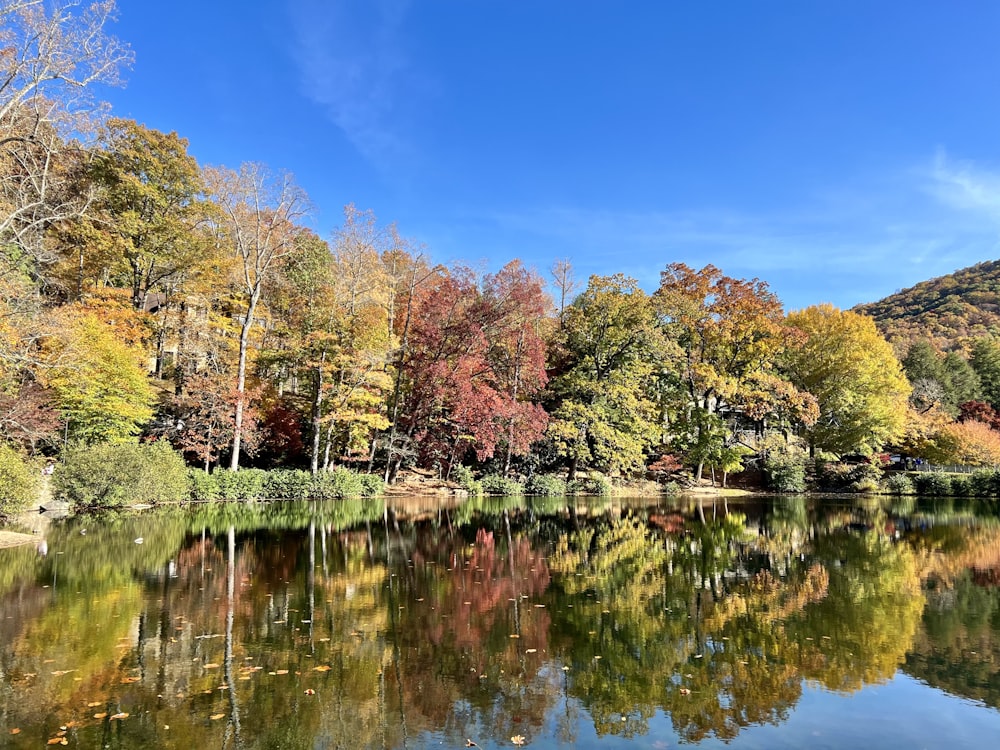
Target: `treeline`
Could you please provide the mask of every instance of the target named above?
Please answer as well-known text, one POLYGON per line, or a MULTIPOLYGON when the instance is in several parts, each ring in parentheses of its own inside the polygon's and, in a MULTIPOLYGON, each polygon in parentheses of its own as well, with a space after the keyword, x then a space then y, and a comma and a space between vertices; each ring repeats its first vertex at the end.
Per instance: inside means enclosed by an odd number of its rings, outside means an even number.
POLYGON ((652 295, 621 274, 576 281, 568 261, 554 264, 550 286, 539 274, 514 259, 493 274, 433 264, 425 253, 370 213, 348 205, 342 226, 328 239, 308 229, 309 200, 288 175, 251 163, 235 169, 197 165, 184 139, 118 117, 95 121, 78 104, 90 81, 113 76, 128 52, 103 32, 107 2, 76 16, 0 0, 0 17, 12 49, 0 102, 0 426, 5 442, 25 457, 52 456, 78 446, 164 440, 200 468, 283 467, 322 471, 345 466, 393 481, 401 469, 423 466, 449 478, 461 466, 502 478, 560 470, 571 483, 583 469, 609 474, 667 476, 683 468, 723 477, 757 456, 871 454, 890 448, 918 455, 932 445, 966 460, 969 446, 999 441, 994 428, 971 411, 926 408, 927 390, 915 374, 912 388, 891 348, 868 317, 823 304, 788 314, 764 281, 730 278, 717 268, 667 263, 652 295), (42 41, 40 29, 59 30, 42 41))

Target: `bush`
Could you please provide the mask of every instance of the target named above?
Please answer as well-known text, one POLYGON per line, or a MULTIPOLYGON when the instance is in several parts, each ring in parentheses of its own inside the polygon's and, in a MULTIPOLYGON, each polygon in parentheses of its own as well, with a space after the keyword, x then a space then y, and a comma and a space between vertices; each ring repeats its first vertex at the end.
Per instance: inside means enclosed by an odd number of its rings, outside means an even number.
POLYGON ((935 472, 921 472, 917 474, 914 479, 915 488, 918 495, 933 496, 947 496, 951 494, 951 481, 948 475, 941 472, 933 471, 935 472))
POLYGON ((786 453, 773 453, 765 459, 763 467, 768 488, 777 492, 805 492, 805 464, 802 457, 786 453))
POLYGON ((38 492, 40 481, 38 471, 27 462, 16 450, 4 444, 0 444, 0 516, 11 514, 25 509, 38 499, 38 492))
POLYGON ((998 477, 1000 473, 990 470, 980 470, 973 473, 969 479, 971 495, 975 497, 992 497, 997 495, 998 477))
POLYGON ((513 479, 502 476, 498 474, 490 474, 483 477, 480 481, 483 494, 497 496, 520 496, 525 494, 525 488, 523 484, 513 479))
POLYGON ((967 475, 955 475, 951 477, 951 485, 950 490, 953 497, 965 498, 973 496, 972 491, 972 487, 971 476, 967 475))
POLYGON ((262 499, 265 495, 265 481, 267 472, 260 469, 247 468, 234 471, 223 469, 217 469, 213 474, 219 487, 219 499, 232 501, 237 500, 255 500, 262 499))
POLYGON ((568 495, 585 495, 607 497, 611 496, 612 492, 612 486, 610 481, 605 477, 601 475, 594 476, 576 479, 567 483, 566 491, 568 495))
POLYGON ((885 494, 901 496, 902 495, 912 495, 914 492, 914 485, 912 480, 906 473, 893 473, 886 476, 881 484, 881 489, 885 494))
POLYGON ((189 496, 191 500, 200 501, 210 501, 220 499, 221 493, 217 479, 217 474, 211 474, 199 469, 188 469, 188 476, 189 496))
POLYGON ((384 490, 384 482, 381 476, 373 474, 364 473, 359 475, 362 487, 362 496, 367 497, 380 497, 384 490))
POLYGON ((302 470, 279 469, 268 471, 264 479, 264 497, 271 499, 309 499, 311 491, 312 477, 310 472, 302 470))
POLYGON ((537 474, 527 479, 524 486, 524 493, 529 496, 550 497, 561 497, 567 494, 566 482, 560 477, 555 475, 537 474))
POLYGON ((344 468, 338 468, 333 471, 317 473, 313 478, 311 494, 314 499, 339 499, 349 497, 361 497, 364 493, 364 485, 359 475, 344 468))
POLYGON ((166 442, 158 441, 154 443, 78 446, 69 449, 64 453, 62 463, 56 467, 53 477, 53 489, 55 496, 66 499, 76 508, 113 508, 140 503, 174 502, 187 498, 189 491, 188 474, 183 459, 166 442))
POLYGON ((451 472, 451 480, 459 484, 462 488, 466 490, 470 496, 478 496, 483 494, 483 488, 482 483, 474 479, 473 473, 471 469, 463 465, 454 466, 451 472))

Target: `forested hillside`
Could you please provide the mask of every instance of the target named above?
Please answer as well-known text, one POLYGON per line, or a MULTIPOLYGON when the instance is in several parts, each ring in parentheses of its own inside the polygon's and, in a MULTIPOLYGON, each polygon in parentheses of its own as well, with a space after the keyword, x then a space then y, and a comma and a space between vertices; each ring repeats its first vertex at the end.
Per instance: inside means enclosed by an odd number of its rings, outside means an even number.
POLYGON ((857 306, 854 310, 874 318, 879 329, 902 355, 914 341, 924 339, 930 340, 936 348, 945 351, 958 350, 967 351, 974 339, 998 335, 1000 331, 1000 261, 988 261, 950 274, 925 281, 876 302, 857 306))

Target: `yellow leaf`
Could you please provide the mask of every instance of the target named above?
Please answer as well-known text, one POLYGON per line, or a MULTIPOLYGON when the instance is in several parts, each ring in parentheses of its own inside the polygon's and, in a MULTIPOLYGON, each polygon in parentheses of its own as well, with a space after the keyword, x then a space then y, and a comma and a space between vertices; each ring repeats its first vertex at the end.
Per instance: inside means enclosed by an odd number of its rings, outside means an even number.
POLYGON ((210 716, 210 720, 217 720, 222 718, 226 715, 223 713, 217 713, 219 714, 214 714, 210 716))

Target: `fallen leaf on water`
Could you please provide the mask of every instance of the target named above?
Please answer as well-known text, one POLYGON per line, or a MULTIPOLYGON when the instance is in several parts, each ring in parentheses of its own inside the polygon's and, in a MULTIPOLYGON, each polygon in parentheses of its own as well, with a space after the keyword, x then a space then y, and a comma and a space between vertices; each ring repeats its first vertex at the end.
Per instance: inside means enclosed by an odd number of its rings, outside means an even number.
POLYGON ((94 719, 103 719, 107 717, 108 716, 107 712, 98 712, 100 713, 95 713, 93 716, 94 719))
POLYGON ((681 687, 679 691, 681 695, 688 695, 691 693, 691 689, 681 687))
POLYGON ((54 676, 60 676, 71 673, 77 671, 74 669, 69 669, 67 670, 58 670, 50 672, 54 676))
POLYGON ((527 654, 536 653, 537 651, 537 649, 531 648, 532 649, 528 649, 524 652, 527 654))
POLYGON ((277 675, 284 675, 288 674, 289 670, 287 669, 280 669, 275 671, 276 676, 277 675))
POLYGON ((305 695, 315 695, 316 690, 309 688, 311 689, 306 689, 304 692, 305 695))
POLYGON ((517 746, 522 746, 526 744, 525 738, 521 735, 515 735, 510 738, 512 743, 517 746))
POLYGON ((109 720, 121 720, 127 718, 130 714, 126 712, 123 712, 112 715, 109 720))
POLYGON ((223 713, 217 713, 219 714, 214 714, 210 716, 210 720, 217 720, 222 718, 226 715, 223 713))
POLYGON ((58 744, 67 745, 68 741, 63 737, 54 737, 47 741, 47 745, 54 745, 58 744))
POLYGON ((476 743, 470 739, 466 739, 466 747, 478 747, 477 743, 476 743))
POLYGON ((139 677, 125 677, 120 680, 121 684, 129 684, 139 682, 141 678, 139 677))
POLYGON ((509 637, 513 639, 520 638, 520 635, 518 634, 511 634, 509 637))
POLYGON ((93 701, 95 702, 90 702, 86 705, 89 707, 96 707, 104 704, 101 703, 103 702, 97 701, 93 701))
POLYGON ((321 665, 313 668, 313 671, 324 672, 329 671, 331 670, 331 666, 327 665, 321 665))
POLYGON ((13 728, 10 730, 10 734, 15 735, 19 734, 21 732, 20 728, 13 728))
POLYGON ((211 663, 204 665, 203 669, 215 669, 220 667, 220 664, 216 663, 211 663))

